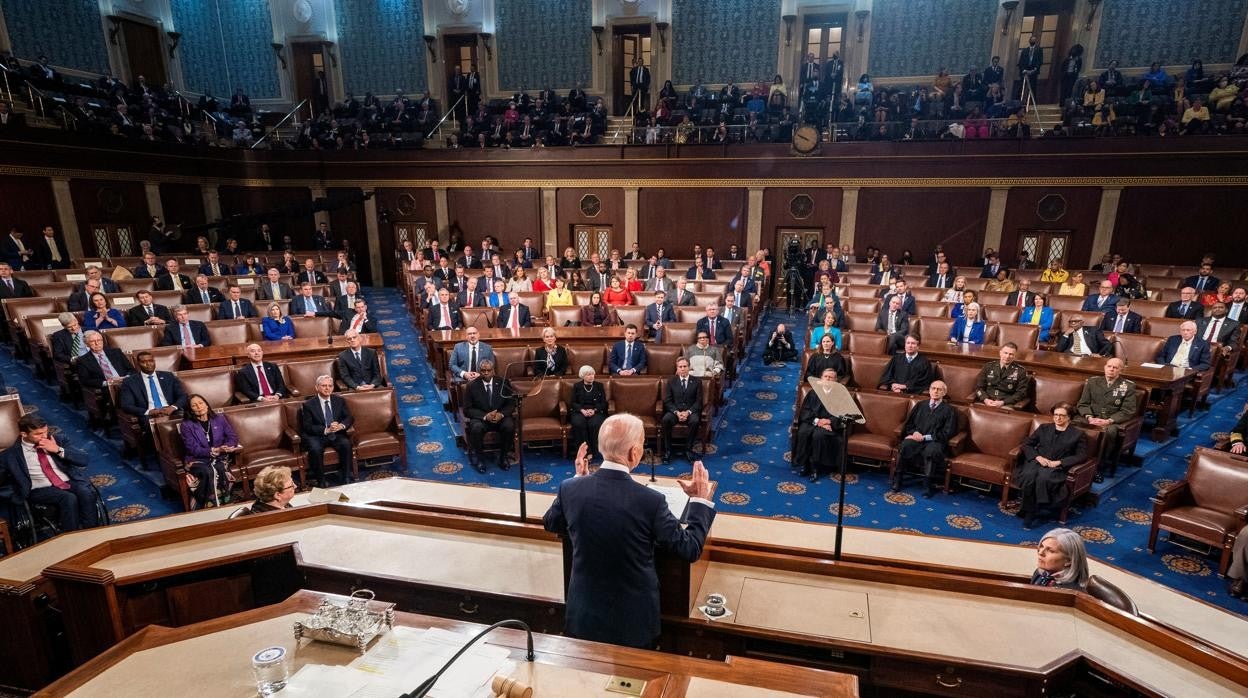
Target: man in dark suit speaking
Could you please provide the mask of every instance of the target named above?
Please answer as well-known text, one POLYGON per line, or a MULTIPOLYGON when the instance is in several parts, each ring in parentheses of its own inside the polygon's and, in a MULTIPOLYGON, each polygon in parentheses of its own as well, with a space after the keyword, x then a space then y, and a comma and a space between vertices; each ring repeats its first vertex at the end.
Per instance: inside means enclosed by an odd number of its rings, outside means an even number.
POLYGON ((567 589, 565 634, 576 638, 642 648, 652 648, 661 631, 659 585, 655 563, 656 547, 691 563, 699 558, 715 513, 710 499, 713 489, 701 460, 694 463, 691 481, 678 481, 682 489, 691 497, 687 515, 687 528, 683 529, 660 493, 634 481, 630 475, 644 454, 644 427, 639 417, 622 413, 606 418, 599 433, 599 446, 605 460, 595 474, 589 475, 583 444, 576 461, 577 476, 562 483, 557 497, 544 517, 545 528, 569 539, 572 551, 570 578, 567 589))

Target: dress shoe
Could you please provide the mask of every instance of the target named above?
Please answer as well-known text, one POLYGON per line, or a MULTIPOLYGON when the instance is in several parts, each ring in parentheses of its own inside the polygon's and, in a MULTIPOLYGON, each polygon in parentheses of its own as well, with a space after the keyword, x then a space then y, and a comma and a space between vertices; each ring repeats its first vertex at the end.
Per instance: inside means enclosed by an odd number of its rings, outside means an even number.
POLYGON ((503 454, 499 456, 498 467, 504 471, 508 471, 510 468, 510 459, 507 454, 503 454))
POLYGON ((670 464, 671 461, 669 453, 665 452, 662 456, 662 460, 663 464, 670 464))
POLYGON ((479 461, 471 464, 476 471, 481 474, 485 474, 486 470, 485 466, 479 461))
POLYGON ((1245 592, 1245 579, 1239 579, 1233 581, 1230 586, 1229 592, 1231 596, 1238 598, 1244 598, 1245 592))
POLYGON ((923 498, 928 499, 932 498, 935 493, 935 489, 929 485, 925 490, 923 494, 923 498))
POLYGON ((813 472, 808 475, 809 482, 814 483, 818 482, 820 477, 818 472, 813 472))
POLYGON ((901 491, 902 487, 900 482, 890 482, 889 491, 893 493, 897 493, 901 491))
POLYGON ((1025 515, 1024 520, 1023 526, 1025 530, 1029 530, 1033 529, 1036 523, 1036 517, 1034 513, 1030 512, 1025 515))

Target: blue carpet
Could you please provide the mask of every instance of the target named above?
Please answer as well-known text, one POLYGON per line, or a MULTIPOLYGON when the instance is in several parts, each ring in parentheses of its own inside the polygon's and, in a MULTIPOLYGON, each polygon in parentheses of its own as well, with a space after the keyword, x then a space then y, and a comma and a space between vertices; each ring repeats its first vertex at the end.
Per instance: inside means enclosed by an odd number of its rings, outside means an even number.
MULTIPOLYGON (((796 336, 803 336, 804 319, 792 322, 781 312, 772 312, 761 321, 735 386, 730 386, 705 463, 718 483, 717 506, 720 511, 788 519, 833 523, 836 517, 837 478, 827 478, 815 484, 790 476, 787 427, 791 423, 798 364, 762 366, 762 342, 779 321, 788 323, 796 336)), ((1183 477, 1187 456, 1195 446, 1211 444, 1210 433, 1229 429, 1248 396, 1248 387, 1211 396, 1211 410, 1181 417, 1181 436, 1159 445, 1143 437, 1136 452, 1144 456, 1142 467, 1120 466, 1117 480, 1096 486, 1101 497, 1097 506, 1072 510, 1068 525, 1082 534, 1092 555, 1209 602, 1242 613, 1246 605, 1230 597, 1216 573, 1216 559, 1170 544, 1163 535, 1155 555, 1148 554, 1146 544, 1152 507, 1149 499, 1159 487, 1183 477)), ((441 408, 445 396, 436 389, 425 353, 397 290, 383 289, 367 294, 384 336, 391 378, 397 387, 409 445, 409 476, 478 486, 519 487, 518 468, 505 472, 491 467, 484 476, 473 470, 456 442, 454 416, 441 408)), ((1012 506, 999 507, 997 494, 963 489, 928 500, 916 497, 911 490, 890 494, 884 472, 855 467, 848 475, 845 518, 848 525, 1033 546, 1045 528, 1025 531, 1012 506)), ((0 365, 10 385, 19 387, 24 402, 39 407, 40 413, 98 454, 90 467, 117 521, 174 512, 177 504, 162 499, 152 479, 141 474, 136 463, 120 459, 118 439, 104 438, 85 429, 85 414, 57 401, 55 389, 34 378, 27 367, 0 355, 0 365)), ((572 465, 554 449, 526 449, 527 488, 552 493, 560 481, 573 475, 572 465)), ((655 465, 659 475, 682 476, 690 471, 688 462, 655 465)), ((393 473, 379 469, 367 477, 388 477, 393 473)))

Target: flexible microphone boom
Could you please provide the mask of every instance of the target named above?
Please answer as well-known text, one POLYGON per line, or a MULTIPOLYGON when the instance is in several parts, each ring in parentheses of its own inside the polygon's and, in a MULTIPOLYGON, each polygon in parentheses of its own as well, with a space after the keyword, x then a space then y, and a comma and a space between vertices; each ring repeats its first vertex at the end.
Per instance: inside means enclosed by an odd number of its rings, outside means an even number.
POLYGON ((526 661, 533 662, 535 658, 532 633, 528 625, 522 621, 513 619, 498 621, 481 631, 460 648, 435 674, 427 679, 411 692, 403 694, 399 698, 422 698, 430 692, 437 681, 454 663, 461 656, 478 640, 497 628, 507 626, 519 628, 526 632, 527 646, 526 661))

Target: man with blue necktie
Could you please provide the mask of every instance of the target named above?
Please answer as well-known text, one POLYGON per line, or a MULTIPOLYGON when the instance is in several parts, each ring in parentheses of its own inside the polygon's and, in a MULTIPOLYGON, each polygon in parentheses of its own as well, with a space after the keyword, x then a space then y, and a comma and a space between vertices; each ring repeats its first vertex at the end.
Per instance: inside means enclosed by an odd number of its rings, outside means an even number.
POLYGON ((323 296, 313 294, 312 284, 304 281, 300 286, 300 295, 291 301, 290 308, 290 316, 333 316, 323 296))
POLYGON ((250 300, 242 297, 240 287, 236 285, 230 285, 227 290, 227 298, 220 303, 217 315, 218 319, 240 319, 257 317, 254 305, 250 300))
POLYGON ((125 377, 119 389, 118 407, 122 412, 138 418, 145 434, 150 434, 150 418, 158 416, 170 416, 184 409, 186 405, 187 396, 180 382, 173 373, 165 371, 157 371, 154 356, 149 352, 139 352, 137 359, 139 371, 125 377))

